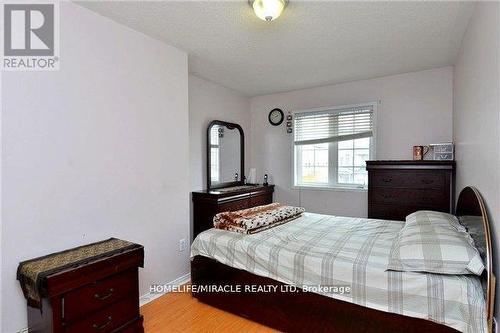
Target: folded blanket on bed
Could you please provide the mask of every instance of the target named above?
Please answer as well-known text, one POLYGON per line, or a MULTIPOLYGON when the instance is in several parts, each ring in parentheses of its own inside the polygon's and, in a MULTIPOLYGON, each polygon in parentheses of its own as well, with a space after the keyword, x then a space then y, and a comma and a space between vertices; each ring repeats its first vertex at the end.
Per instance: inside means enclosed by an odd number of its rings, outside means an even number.
POLYGON ((214 216, 214 227, 220 229, 232 231, 240 233, 251 234, 268 229, 273 227, 290 221, 301 216, 305 209, 300 207, 287 206, 277 203, 272 203, 274 204, 265 205, 237 211, 220 213, 214 216))

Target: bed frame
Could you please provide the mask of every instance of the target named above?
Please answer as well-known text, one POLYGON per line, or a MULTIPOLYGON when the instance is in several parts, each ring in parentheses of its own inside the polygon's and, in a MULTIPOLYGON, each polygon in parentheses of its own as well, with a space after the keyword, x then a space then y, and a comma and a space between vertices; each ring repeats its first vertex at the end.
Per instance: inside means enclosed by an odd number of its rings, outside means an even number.
MULTIPOLYGON (((193 294, 199 301, 238 315, 279 330, 287 332, 401 332, 407 333, 416 332, 457 332, 452 328, 426 320, 376 310, 351 303, 308 292, 285 292, 279 290, 284 284, 272 279, 255 275, 246 271, 227 266, 207 257, 195 256, 191 263, 191 277, 193 285, 217 285, 221 286, 234 285, 268 285, 279 286, 275 293, 219 293, 199 292, 193 294)), ((484 203, 479 192, 474 187, 466 187, 461 192, 457 204, 456 215, 467 226, 483 257, 486 268, 481 278, 484 286, 489 331, 492 331, 495 283, 492 264, 492 252, 489 222, 484 203)))

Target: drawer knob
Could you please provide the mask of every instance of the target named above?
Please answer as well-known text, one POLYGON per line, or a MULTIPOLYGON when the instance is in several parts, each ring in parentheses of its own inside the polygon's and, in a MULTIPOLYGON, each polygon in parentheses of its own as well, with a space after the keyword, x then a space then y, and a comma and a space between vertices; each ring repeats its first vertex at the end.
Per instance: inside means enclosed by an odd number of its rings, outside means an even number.
POLYGON ((422 182, 424 184, 428 185, 434 183, 434 180, 423 179, 422 182))
POLYGON ((99 331, 104 329, 105 328, 111 323, 113 317, 109 316, 106 322, 101 324, 93 324, 92 326, 94 329, 99 331))
POLYGON ((392 178, 384 178, 382 181, 386 183, 388 183, 392 182, 392 178))
POLYGON ((94 294, 94 298, 98 299, 99 300, 104 300, 112 296, 114 291, 114 289, 112 288, 110 288, 107 293, 103 295, 99 294, 98 293, 94 294))

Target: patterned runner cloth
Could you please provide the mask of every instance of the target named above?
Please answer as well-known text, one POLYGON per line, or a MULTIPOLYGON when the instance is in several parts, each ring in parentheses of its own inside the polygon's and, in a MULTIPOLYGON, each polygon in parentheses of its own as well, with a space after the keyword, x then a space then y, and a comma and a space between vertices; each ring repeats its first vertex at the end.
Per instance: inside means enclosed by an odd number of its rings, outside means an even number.
POLYGON ((35 307, 41 309, 41 299, 44 295, 42 289, 44 280, 48 275, 56 273, 69 268, 74 267, 99 259, 110 256, 131 249, 141 247, 141 245, 114 238, 82 246, 56 253, 22 262, 18 265, 17 278, 20 282, 24 295, 27 300, 29 306, 35 307))

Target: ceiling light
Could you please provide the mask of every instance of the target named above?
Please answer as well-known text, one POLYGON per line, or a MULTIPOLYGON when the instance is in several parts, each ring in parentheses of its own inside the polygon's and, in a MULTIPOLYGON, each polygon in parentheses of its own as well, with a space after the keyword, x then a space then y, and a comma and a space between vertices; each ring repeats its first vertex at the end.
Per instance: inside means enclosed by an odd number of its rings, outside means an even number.
POLYGON ((288 1, 289 0, 249 0, 249 2, 253 8, 254 12, 255 12, 256 16, 263 20, 268 21, 272 21, 280 16, 288 1))

